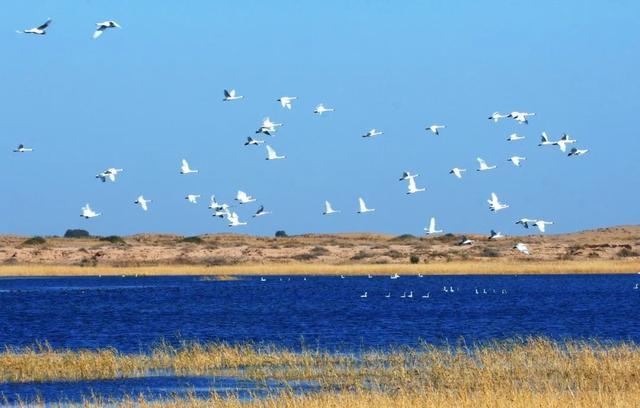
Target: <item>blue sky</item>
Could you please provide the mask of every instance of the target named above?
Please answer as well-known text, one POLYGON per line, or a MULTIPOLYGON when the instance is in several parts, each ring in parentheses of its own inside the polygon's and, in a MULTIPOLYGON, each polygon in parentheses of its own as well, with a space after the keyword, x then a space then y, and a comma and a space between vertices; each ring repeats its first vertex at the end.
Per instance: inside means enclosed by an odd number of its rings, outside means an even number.
POLYGON ((126 234, 149 232, 192 234, 230 232, 226 222, 212 217, 206 207, 209 194, 231 203, 238 188, 248 192, 275 214, 255 220, 250 217, 257 205, 236 209, 249 225, 232 231, 270 236, 281 228, 289 233, 361 231, 420 234, 432 215, 446 232, 487 232, 491 227, 509 234, 525 232, 513 223, 522 216, 556 221, 550 232, 566 232, 611 225, 639 223, 638 186, 640 140, 635 119, 640 108, 638 1, 538 1, 337 1, 310 2, 288 1, 37 1, 5 0, 0 18, 0 141, 0 177, 4 193, 0 205, 0 234, 61 234, 68 228, 85 228, 95 234, 126 234), (288 159, 267 163, 264 148, 243 146, 266 115, 285 125, 269 143, 288 159), (590 149, 589 155, 569 159, 555 147, 537 147, 539 133, 545 129, 554 139, 566 132, 578 140, 577 146, 590 149), (486 118, 495 110, 537 112, 528 126, 508 120, 495 124, 486 118), (421 173, 417 183, 428 191, 410 196, 398 178, 404 170, 421 173), (47 36, 16 35, 15 30, 38 25, 48 17, 54 19, 47 36), (91 40, 95 21, 116 20, 124 27, 91 40), (94 174, 112 166, 126 169, 116 183, 99 183, 94 174), (493 190, 511 207, 496 214, 488 212, 486 200, 493 190), (236 88, 246 99, 232 103, 221 102, 223 88, 236 88), (87 201, 104 216, 89 220, 79 218, 80 208, 87 201), (283 110, 275 100, 282 95, 299 96, 292 111, 283 110), (475 172, 477 155, 498 166, 493 172, 475 172), (184 156, 200 174, 181 177, 178 168, 184 156), (376 213, 356 215, 358 195, 364 197, 376 213), (139 194, 154 200, 147 214, 132 203, 139 194), (333 217, 321 216, 325 198, 343 212, 333 217), (337 111, 317 118, 311 111, 321 101, 337 111), (449 126, 437 138, 423 129, 434 122, 449 126), (514 154, 528 157, 522 168, 514 168, 506 159, 514 154), (377 139, 361 139, 361 135, 374 126, 386 133, 377 139), (21 142, 37 150, 21 156, 11 152, 21 142), (447 173, 455 166, 469 169, 461 181, 447 173), (192 193, 204 196, 199 205, 187 204, 184 195, 192 193), (511 144, 504 139, 515 131, 527 138, 511 144))

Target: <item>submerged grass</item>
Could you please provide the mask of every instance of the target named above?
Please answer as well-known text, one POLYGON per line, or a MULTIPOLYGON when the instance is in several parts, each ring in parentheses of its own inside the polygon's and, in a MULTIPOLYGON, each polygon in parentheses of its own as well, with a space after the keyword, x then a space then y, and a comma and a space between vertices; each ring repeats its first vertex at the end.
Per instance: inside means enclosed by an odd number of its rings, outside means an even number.
POLYGON ((596 259, 585 261, 562 260, 546 261, 520 261, 493 259, 484 260, 441 262, 433 262, 422 264, 311 264, 300 263, 203 266, 193 265, 124 267, 106 266, 98 266, 88 267, 56 265, 0 265, 0 276, 95 276, 99 275, 114 276, 203 275, 233 276, 238 275, 362 275, 373 274, 377 275, 406 274, 459 275, 480 274, 493 275, 516 274, 590 274, 613 273, 634 273, 640 271, 640 262, 628 259, 612 260, 596 259))
MULTIPOLYGON (((27 348, 7 349, 0 354, 0 382, 103 379, 140 376, 159 370, 175 375, 229 375, 252 380, 314 381, 320 386, 320 391, 301 395, 289 392, 247 402, 232 398, 223 400, 215 394, 205 401, 190 397, 157 402, 136 398, 119 402, 120 406, 169 407, 195 406, 250 407, 328 407, 403 406, 410 407, 443 406, 633 406, 632 401, 640 401, 640 347, 629 343, 604 344, 593 341, 554 341, 543 338, 530 338, 495 342, 472 346, 464 345, 438 347, 428 344, 413 348, 404 347, 388 351, 369 351, 343 354, 314 350, 293 351, 269 346, 185 343, 178 347, 161 344, 146 354, 121 354, 112 349, 93 351, 55 350, 45 344, 27 348)), ((101 406, 102 401, 94 401, 84 406, 101 406)))

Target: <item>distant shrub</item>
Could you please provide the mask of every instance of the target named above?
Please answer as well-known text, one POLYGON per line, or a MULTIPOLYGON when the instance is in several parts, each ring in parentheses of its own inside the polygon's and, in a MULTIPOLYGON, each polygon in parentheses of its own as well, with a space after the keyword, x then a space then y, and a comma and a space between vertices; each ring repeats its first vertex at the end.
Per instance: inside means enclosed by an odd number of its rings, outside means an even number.
POLYGON ((192 236, 188 237, 184 237, 182 240, 183 243, 187 243, 202 244, 203 242, 202 238, 201 238, 198 236, 192 236))
POLYGON ((331 252, 329 250, 324 247, 320 246, 315 246, 310 250, 310 254, 314 255, 315 256, 320 256, 327 255, 331 252))
POLYGON ((394 258, 401 258, 404 256, 400 251, 393 249, 388 251, 383 255, 396 259, 394 258))
POLYGON ((21 244, 24 246, 33 246, 46 244, 46 240, 42 237, 38 236, 34 236, 26 240, 21 244))
POLYGON ((485 247, 482 252, 480 256, 492 258, 499 257, 501 256, 501 253, 497 250, 493 248, 487 247, 485 247))
POLYGON ((640 256, 640 254, 637 253, 639 252, 634 251, 628 247, 623 247, 619 252, 618 250, 617 256, 622 258, 627 257, 636 257, 640 256))
POLYGON ((64 235, 64 238, 83 238, 90 237, 90 235, 88 231, 81 229, 67 229, 64 235))
POLYGON ((288 234, 283 230, 279 230, 275 232, 275 237, 278 238, 288 237, 288 234))
POLYGON ((365 250, 360 250, 360 251, 353 255, 350 259, 353 260, 360 260, 368 258, 373 257, 373 254, 370 254, 364 251, 365 250))
POLYGON ((410 263, 412 264, 416 264, 420 262, 420 257, 416 255, 411 255, 410 258, 410 263))
POLYGON ((393 238, 392 240, 396 241, 400 241, 413 240, 417 238, 417 237, 411 234, 403 234, 393 238))
POLYGON ((306 261, 313 260, 317 258, 317 256, 312 253, 305 253, 301 254, 298 254, 291 257, 293 260, 300 261, 306 261))
POLYGON ((113 244, 125 244, 125 242, 120 236, 114 235, 110 235, 112 236, 101 237, 100 236, 99 241, 112 243, 113 244))

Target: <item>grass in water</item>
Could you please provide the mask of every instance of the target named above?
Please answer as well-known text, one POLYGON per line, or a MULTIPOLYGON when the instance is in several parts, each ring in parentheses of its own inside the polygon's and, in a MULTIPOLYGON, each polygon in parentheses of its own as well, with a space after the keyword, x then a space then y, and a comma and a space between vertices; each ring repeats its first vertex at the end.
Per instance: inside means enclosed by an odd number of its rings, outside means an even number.
MULTIPOLYGON (((208 406, 233 407, 403 407, 446 406, 474 407, 479 406, 519 407, 538 406, 634 406, 640 399, 640 348, 634 344, 623 343, 609 344, 575 341, 558 342, 543 338, 519 339, 474 346, 437 347, 427 344, 412 348, 405 347, 388 351, 373 350, 360 353, 332 353, 316 350, 304 350, 299 352, 267 346, 185 343, 177 348, 163 343, 147 354, 121 354, 114 350, 84 351, 53 350, 46 344, 28 348, 7 349, 0 354, 0 381, 6 382, 118 378, 144 375, 153 370, 161 370, 178 375, 227 375, 256 380, 272 379, 288 381, 301 380, 318 382, 321 391, 302 395, 287 392, 250 401, 241 401, 236 398, 223 399, 215 394, 205 400, 189 396, 154 402, 134 397, 118 402, 117 406, 166 407, 208 406)), ((113 401, 86 401, 85 406, 113 406, 113 401)))

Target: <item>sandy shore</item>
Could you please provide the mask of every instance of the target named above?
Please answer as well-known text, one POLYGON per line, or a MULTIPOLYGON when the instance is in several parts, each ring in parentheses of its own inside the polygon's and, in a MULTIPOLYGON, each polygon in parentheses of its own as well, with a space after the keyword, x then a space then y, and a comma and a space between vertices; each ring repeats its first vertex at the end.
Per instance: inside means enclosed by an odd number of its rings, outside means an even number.
POLYGON ((640 226, 621 226, 561 235, 533 235, 490 240, 485 236, 467 235, 476 241, 472 246, 456 246, 461 236, 448 234, 437 237, 394 236, 370 234, 305 235, 283 238, 258 237, 230 234, 208 235, 190 239, 174 235, 138 235, 107 240, 96 237, 75 239, 45 236, 44 242, 29 242, 28 237, 0 236, 0 276, 66 275, 218 275, 331 274, 338 275, 373 274, 525 274, 574 273, 634 273, 640 271, 640 226), (516 242, 525 242, 531 251, 530 257, 512 249, 516 242))

